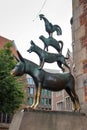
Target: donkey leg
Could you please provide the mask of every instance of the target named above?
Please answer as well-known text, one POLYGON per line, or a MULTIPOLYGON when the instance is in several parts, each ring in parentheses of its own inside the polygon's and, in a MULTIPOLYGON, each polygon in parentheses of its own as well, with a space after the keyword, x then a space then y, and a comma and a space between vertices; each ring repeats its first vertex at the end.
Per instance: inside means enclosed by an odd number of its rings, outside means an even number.
POLYGON ((38 106, 40 102, 41 92, 42 88, 41 87, 41 83, 38 84, 37 96, 37 100, 35 106, 34 104, 34 108, 35 110, 38 106))
POLYGON ((24 106, 24 110, 27 110, 29 108, 33 108, 36 103, 37 99, 37 87, 34 95, 34 98, 33 103, 30 107, 28 104, 25 108, 24 106))
POLYGON ((81 108, 78 96, 75 91, 73 88, 72 93, 74 95, 76 106, 76 110, 80 112, 81 108))
POLYGON ((30 107, 33 108, 35 106, 37 99, 37 89, 36 87, 36 91, 35 91, 33 103, 30 107))
POLYGON ((65 89, 67 93, 68 93, 70 97, 72 102, 73 102, 73 111, 77 110, 76 109, 76 105, 75 100, 72 94, 70 89, 68 88, 66 89, 65 89))
POLYGON ((80 113, 81 108, 79 100, 78 95, 76 95, 76 101, 77 111, 79 111, 80 113))

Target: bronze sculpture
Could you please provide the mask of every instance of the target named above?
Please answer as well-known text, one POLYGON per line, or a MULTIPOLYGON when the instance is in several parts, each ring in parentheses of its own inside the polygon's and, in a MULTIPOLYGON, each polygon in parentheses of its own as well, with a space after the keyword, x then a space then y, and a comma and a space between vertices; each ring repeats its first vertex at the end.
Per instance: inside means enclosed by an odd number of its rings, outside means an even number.
POLYGON ((28 74, 33 78, 36 88, 36 90, 34 96, 33 104, 31 106, 27 106, 28 109, 30 107, 36 109, 38 106, 40 102, 41 92, 42 89, 46 89, 52 91, 59 91, 64 89, 68 94, 70 97, 73 104, 73 110, 76 111, 76 110, 80 111, 80 105, 78 96, 75 91, 75 80, 71 72, 67 72, 65 74, 63 66, 61 65, 65 65, 69 70, 70 71, 70 67, 67 64, 65 60, 68 59, 62 55, 63 42, 62 41, 58 41, 52 37, 52 34, 55 30, 57 33, 57 35, 61 35, 62 33, 62 32, 61 28, 57 25, 53 25, 45 18, 43 14, 39 15, 40 19, 43 19, 45 23, 45 27, 47 32, 48 32, 49 36, 50 37, 46 38, 42 35, 38 38, 44 42, 44 50, 43 50, 39 47, 31 40, 31 46, 28 50, 28 52, 34 52, 39 56, 40 60, 40 66, 39 66, 31 61, 23 58, 19 52, 20 51, 17 51, 19 59, 17 58, 16 58, 18 62, 17 64, 12 71, 11 74, 15 76, 22 76, 24 74, 28 74), (64 73, 52 73, 46 72, 46 71, 42 69, 45 62, 51 63, 55 62, 56 61, 58 65, 62 70, 64 73), (45 51, 45 49, 46 47, 48 52, 48 46, 51 46, 55 48, 58 52, 57 54, 53 53, 50 53, 45 51))
MULTIPOLYGON (((29 74, 33 79, 35 83, 36 87, 36 91, 34 96, 34 100, 32 105, 31 108, 37 108, 40 102, 41 90, 44 89, 50 90, 53 91, 59 91, 65 89, 65 90, 69 95, 70 96, 73 103, 74 112, 75 111, 77 110, 80 111, 80 105, 78 97, 75 91, 75 82, 74 78, 71 73, 58 73, 52 74, 54 73, 49 73, 43 70, 44 69, 39 70, 38 68, 39 66, 31 61, 28 60, 23 58, 19 52, 20 51, 17 51, 19 59, 18 58, 18 62, 14 69, 12 70, 11 74, 15 76, 21 76, 26 73, 27 74, 29 74)), ((26 107, 29 108, 29 106, 26 107)))
POLYGON ((61 54, 49 53, 43 50, 39 47, 36 45, 35 44, 31 39, 31 43, 30 41, 31 45, 31 47, 27 50, 29 53, 34 52, 39 56, 40 60, 40 65, 39 69, 42 69, 44 65, 45 62, 50 63, 57 62, 58 65, 62 70, 64 73, 64 67, 63 69, 62 64, 66 66, 69 70, 70 72, 70 68, 67 64, 65 60, 66 59, 68 59, 61 54))
POLYGON ((58 41, 52 37, 49 37, 47 38, 42 35, 38 38, 43 41, 44 45, 44 51, 46 49, 48 52, 48 46, 51 46, 55 48, 58 52, 59 53, 61 53, 62 55, 63 43, 61 40, 58 41))
POLYGON ((61 35, 62 34, 62 30, 61 30, 60 26, 56 25, 54 25, 50 22, 48 20, 43 14, 40 14, 39 16, 41 21, 43 19, 45 23, 45 29, 48 33, 51 38, 54 31, 58 32, 57 33, 57 35, 61 35))

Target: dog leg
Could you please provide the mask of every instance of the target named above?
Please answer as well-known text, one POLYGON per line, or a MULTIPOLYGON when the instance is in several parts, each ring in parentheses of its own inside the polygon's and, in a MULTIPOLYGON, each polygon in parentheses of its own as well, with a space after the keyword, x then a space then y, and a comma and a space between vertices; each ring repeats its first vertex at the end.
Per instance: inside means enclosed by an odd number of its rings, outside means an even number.
POLYGON ((39 69, 42 69, 44 65, 44 61, 45 63, 44 59, 44 57, 42 61, 40 61, 40 65, 39 69))
POLYGON ((37 99, 37 91, 38 91, 36 87, 36 91, 35 91, 33 103, 30 107, 33 108, 35 106, 37 99))
POLYGON ((58 66, 62 69, 63 73, 65 70, 62 66, 62 63, 61 62, 57 62, 58 66))

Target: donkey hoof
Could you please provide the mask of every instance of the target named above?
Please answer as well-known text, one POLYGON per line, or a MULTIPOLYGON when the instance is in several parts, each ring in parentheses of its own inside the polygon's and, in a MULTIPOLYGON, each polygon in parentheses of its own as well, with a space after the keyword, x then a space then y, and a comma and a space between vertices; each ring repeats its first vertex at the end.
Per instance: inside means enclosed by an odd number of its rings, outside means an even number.
POLYGON ((76 110, 80 113, 81 112, 81 108, 79 108, 76 110))

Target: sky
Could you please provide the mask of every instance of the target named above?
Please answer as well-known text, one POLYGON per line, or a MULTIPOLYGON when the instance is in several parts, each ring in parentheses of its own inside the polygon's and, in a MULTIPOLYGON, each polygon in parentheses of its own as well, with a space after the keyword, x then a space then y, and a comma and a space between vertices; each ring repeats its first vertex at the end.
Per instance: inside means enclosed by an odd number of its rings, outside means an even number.
MULTIPOLYGON (((39 64, 39 58, 36 53, 28 53, 27 50, 29 49, 30 45, 30 41, 33 40, 37 45, 43 49, 44 45, 42 41, 39 38, 40 35, 45 35, 43 36, 48 37, 48 33, 45 30, 45 28, 43 20, 40 20, 38 16, 40 14, 44 14, 47 19, 53 24, 56 24, 60 26, 62 30, 62 35, 58 37, 54 31, 53 37, 57 40, 62 40, 64 44, 63 51, 63 55, 66 55, 67 49, 68 47, 71 51, 72 49, 71 45, 72 43, 72 38, 71 29, 70 20, 72 16, 72 0, 0 0, 0 35, 11 40, 14 40, 18 50, 19 50, 23 57, 28 59, 38 64, 39 64)), ((58 68, 56 62, 55 63, 49 64, 50 63, 45 63, 44 68, 56 69, 58 68)), ((50 47, 49 48, 49 52, 56 53, 58 52, 54 49, 55 48, 50 47)))

